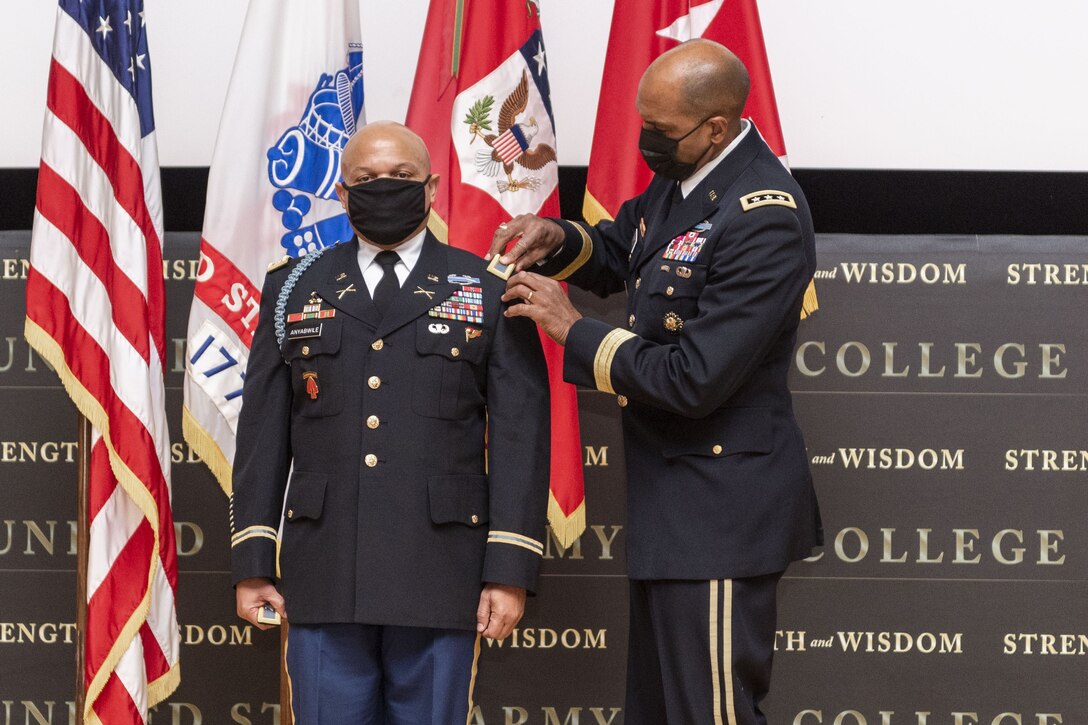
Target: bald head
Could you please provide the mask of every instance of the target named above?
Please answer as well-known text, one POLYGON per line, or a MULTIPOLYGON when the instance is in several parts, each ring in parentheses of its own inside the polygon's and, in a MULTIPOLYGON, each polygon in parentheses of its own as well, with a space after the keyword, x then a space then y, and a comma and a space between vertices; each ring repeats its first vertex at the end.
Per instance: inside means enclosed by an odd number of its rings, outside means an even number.
POLYGON ((649 67, 643 76, 639 88, 640 104, 645 96, 660 96, 668 103, 675 103, 690 117, 697 121, 712 116, 723 116, 733 125, 739 120, 747 99, 750 84, 747 70, 739 58, 723 45, 707 39, 695 39, 684 43, 662 54, 649 67))
POLYGON ((359 130, 350 138, 343 151, 341 159, 341 170, 344 180, 350 184, 383 176, 397 176, 421 180, 430 175, 431 168, 429 153, 422 139, 407 127, 402 124, 390 121, 377 121, 368 124, 359 130))

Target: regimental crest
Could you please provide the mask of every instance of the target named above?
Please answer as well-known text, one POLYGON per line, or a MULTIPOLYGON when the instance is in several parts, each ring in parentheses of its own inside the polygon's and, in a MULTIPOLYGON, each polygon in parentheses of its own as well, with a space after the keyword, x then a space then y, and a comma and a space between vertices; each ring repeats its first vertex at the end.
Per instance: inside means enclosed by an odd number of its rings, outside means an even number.
POLYGON ((336 198, 335 185, 340 179, 340 160, 344 146, 357 128, 365 124, 363 105, 362 51, 359 44, 351 43, 347 66, 331 74, 322 74, 309 98, 298 124, 287 129, 267 152, 269 181, 277 190, 271 200, 286 230, 280 241, 287 254, 296 257, 352 239, 353 233, 346 215, 338 203, 328 203, 336 198))
POLYGON ((549 96, 548 72, 541 31, 537 30, 520 49, 509 57, 490 74, 460 94, 454 102, 452 132, 463 182, 477 187, 489 194, 511 215, 537 212, 556 187, 558 178, 553 118, 549 96))

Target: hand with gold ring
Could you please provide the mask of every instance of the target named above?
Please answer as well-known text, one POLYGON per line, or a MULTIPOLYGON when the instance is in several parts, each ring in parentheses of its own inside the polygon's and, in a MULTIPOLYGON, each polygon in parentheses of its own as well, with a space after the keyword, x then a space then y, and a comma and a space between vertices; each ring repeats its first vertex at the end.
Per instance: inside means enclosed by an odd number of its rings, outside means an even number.
POLYGON ((557 222, 528 214, 522 214, 506 222, 501 223, 495 231, 489 252, 484 257, 489 261, 495 254, 502 254, 501 263, 508 265, 513 264, 516 272, 527 269, 537 262, 548 257, 562 246, 565 236, 564 229, 557 222), (516 239, 515 244, 507 250, 507 246, 516 239))
POLYGON ((511 304, 504 313, 508 317, 529 317, 550 337, 561 345, 565 344, 570 329, 582 316, 571 303, 563 286, 555 280, 530 272, 518 272, 507 281, 507 290, 502 297, 503 301, 523 300, 526 304, 511 304), (541 297, 535 296, 538 291, 541 297))

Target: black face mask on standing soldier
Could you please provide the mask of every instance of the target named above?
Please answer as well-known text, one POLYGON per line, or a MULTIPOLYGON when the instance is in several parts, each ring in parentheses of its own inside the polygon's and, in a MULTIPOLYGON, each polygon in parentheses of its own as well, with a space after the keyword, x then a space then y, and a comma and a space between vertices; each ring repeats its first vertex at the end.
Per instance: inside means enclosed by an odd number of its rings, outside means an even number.
POLYGON ((426 187, 428 180, 419 181, 410 179, 386 178, 344 186, 348 194, 347 212, 352 226, 369 241, 382 246, 395 245, 403 241, 421 225, 429 212, 426 202, 426 187))
POLYGON ((670 138, 660 131, 652 128, 642 128, 639 140, 639 149, 646 163, 654 173, 663 177, 677 181, 683 181, 692 175, 696 169, 696 162, 684 162, 677 159, 676 155, 679 143, 700 128, 711 117, 708 117, 678 139, 670 138))

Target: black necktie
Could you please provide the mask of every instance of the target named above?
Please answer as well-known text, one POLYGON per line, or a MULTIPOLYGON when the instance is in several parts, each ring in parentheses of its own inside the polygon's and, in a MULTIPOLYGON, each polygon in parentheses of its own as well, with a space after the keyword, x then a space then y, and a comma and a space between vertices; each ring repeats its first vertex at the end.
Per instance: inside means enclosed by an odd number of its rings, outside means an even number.
POLYGON ((383 268, 383 276, 375 288, 373 298, 375 306, 379 315, 383 316, 401 286, 396 275, 395 266, 400 259, 396 252, 385 250, 376 254, 375 261, 383 268))

